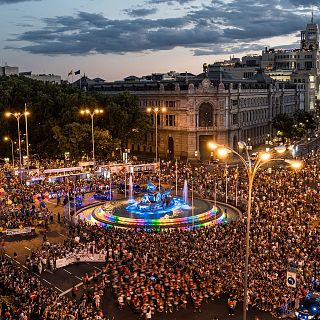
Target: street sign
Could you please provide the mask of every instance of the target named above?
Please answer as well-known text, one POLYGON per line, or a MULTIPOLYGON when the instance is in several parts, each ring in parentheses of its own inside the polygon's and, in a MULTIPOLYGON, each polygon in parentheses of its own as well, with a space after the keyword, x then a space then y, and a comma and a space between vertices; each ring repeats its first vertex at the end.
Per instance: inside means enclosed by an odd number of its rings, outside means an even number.
POLYGON ((293 272, 288 270, 287 273, 287 278, 286 283, 287 281, 287 286, 292 288, 296 288, 296 272, 293 272))

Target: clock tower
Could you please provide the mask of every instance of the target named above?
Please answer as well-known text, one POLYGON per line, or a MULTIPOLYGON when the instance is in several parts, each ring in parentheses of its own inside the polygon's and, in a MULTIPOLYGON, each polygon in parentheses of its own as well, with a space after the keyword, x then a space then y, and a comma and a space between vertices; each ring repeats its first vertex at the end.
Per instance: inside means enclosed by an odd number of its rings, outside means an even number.
POLYGON ((312 14, 311 22, 307 24, 306 30, 302 31, 301 32, 301 49, 304 50, 311 50, 318 49, 319 51, 319 29, 318 25, 314 22, 313 15, 313 11, 312 14))

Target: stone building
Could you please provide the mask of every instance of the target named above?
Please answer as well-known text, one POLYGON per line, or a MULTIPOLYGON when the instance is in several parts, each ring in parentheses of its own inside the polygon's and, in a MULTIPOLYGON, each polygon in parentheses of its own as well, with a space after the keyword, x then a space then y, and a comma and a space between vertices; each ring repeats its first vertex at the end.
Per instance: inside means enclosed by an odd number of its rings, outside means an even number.
MULTIPOLYGON (((158 153, 161 158, 200 159, 209 159, 210 153, 208 142, 213 140, 220 144, 228 145, 236 149, 238 140, 249 141, 254 145, 262 143, 266 140, 268 134, 272 134, 271 122, 273 117, 280 113, 292 114, 298 109, 303 109, 305 84, 293 84, 276 82, 264 74, 261 70, 253 77, 249 79, 235 79, 218 65, 204 66, 204 72, 197 76, 169 80, 152 81, 136 78, 131 81, 119 81, 97 85, 90 88, 105 94, 112 95, 125 91, 129 92, 139 97, 140 105, 142 109, 166 107, 166 113, 157 113, 157 119, 155 119, 155 113, 152 113, 154 128, 157 121, 158 137, 158 153)), ((133 154, 155 154, 155 131, 138 144, 128 146, 133 154)))
POLYGON ((247 55, 237 62, 235 58, 229 61, 215 63, 223 67, 225 71, 230 72, 234 77, 241 78, 250 78, 255 74, 257 68, 261 68, 273 79, 280 81, 295 83, 303 83, 305 87, 304 110, 312 112, 320 99, 320 62, 319 41, 320 37, 318 24, 315 23, 312 16, 310 23, 307 24, 305 30, 301 31, 300 47, 293 49, 283 49, 265 48, 260 56, 254 55, 247 55))

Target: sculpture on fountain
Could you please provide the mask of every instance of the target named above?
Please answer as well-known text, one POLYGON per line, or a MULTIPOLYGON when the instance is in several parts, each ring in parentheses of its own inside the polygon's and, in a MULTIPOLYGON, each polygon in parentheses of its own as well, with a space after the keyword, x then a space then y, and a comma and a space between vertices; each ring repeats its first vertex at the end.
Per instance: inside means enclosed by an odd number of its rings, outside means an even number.
POLYGON ((156 186, 151 182, 153 181, 149 181, 146 187, 146 192, 139 203, 137 205, 137 209, 142 212, 151 211, 151 212, 166 208, 167 208, 174 205, 174 200, 170 194, 172 189, 168 188, 163 191, 159 190, 158 191, 156 186))

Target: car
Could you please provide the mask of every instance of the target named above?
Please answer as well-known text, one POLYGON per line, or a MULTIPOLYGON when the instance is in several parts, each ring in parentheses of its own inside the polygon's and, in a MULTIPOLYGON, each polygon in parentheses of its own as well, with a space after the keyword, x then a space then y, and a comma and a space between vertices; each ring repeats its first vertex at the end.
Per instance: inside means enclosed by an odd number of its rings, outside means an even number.
POLYGON ((302 301, 299 307, 299 309, 296 313, 296 319, 307 320, 316 320, 320 319, 320 292, 313 292, 309 294, 308 294, 306 298, 302 301))

